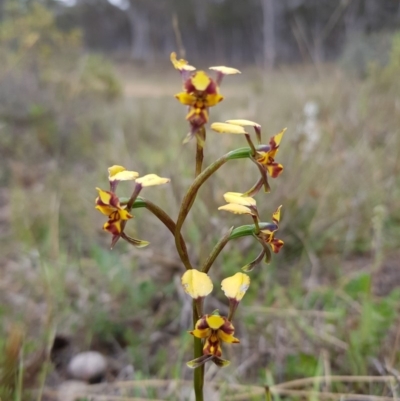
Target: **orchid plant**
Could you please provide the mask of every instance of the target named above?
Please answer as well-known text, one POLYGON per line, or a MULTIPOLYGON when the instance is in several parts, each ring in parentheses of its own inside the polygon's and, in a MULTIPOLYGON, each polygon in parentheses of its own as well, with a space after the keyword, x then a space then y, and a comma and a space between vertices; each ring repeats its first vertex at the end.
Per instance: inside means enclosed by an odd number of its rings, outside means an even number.
POLYGON ((193 330, 189 331, 193 338, 194 359, 186 363, 188 367, 194 369, 194 388, 196 401, 203 401, 204 367, 207 362, 212 362, 220 367, 228 366, 229 361, 222 358, 222 343, 237 343, 241 341, 234 336, 235 329, 232 321, 237 307, 250 285, 249 273, 263 260, 269 264, 272 253, 278 253, 283 245, 283 241, 275 237, 280 219, 280 205, 272 215, 272 222, 265 222, 261 220, 254 197, 263 187, 265 192, 270 192, 268 177, 276 178, 283 172, 283 166, 275 161, 285 129, 271 138, 268 144, 263 144, 261 127, 257 122, 241 119, 235 119, 211 124, 211 129, 218 133, 241 135, 245 137, 248 146, 230 151, 203 169, 203 155, 206 138, 206 125, 209 120, 209 109, 215 106, 224 99, 219 90, 223 78, 227 75, 240 74, 239 70, 224 66, 210 67, 216 74, 215 78, 210 77, 205 71, 198 71, 185 60, 178 60, 175 53, 171 53, 172 65, 180 72, 184 90, 176 95, 176 99, 188 108, 186 119, 189 123, 189 132, 183 142, 196 141, 195 176, 182 201, 176 221, 159 206, 140 195, 145 187, 167 184, 171 180, 152 174, 142 176, 137 172, 127 170, 124 166, 115 165, 109 168, 109 191, 97 188, 96 209, 109 218, 102 228, 112 235, 111 246, 112 249, 120 238, 139 248, 147 246, 148 242, 130 237, 125 232, 125 225, 133 218, 132 209, 145 208, 156 216, 174 236, 176 248, 184 269, 181 281, 184 291, 192 298, 193 308, 193 330), (252 187, 243 193, 227 192, 224 196, 226 203, 219 210, 251 216, 252 223, 227 230, 226 234, 217 242, 201 266, 192 266, 185 241, 181 233, 182 227, 194 203, 200 187, 224 164, 235 159, 250 159, 257 167, 261 175, 252 187), (218 310, 208 313, 203 310, 203 299, 212 292, 213 284, 210 275, 210 270, 218 256, 229 241, 246 236, 251 236, 262 245, 262 250, 256 258, 241 268, 246 273, 240 272, 223 280, 221 286, 229 302, 229 316, 221 316, 218 310), (131 197, 118 197, 116 192, 119 181, 135 181, 131 197), (255 132, 255 144, 245 127, 252 127, 255 132))

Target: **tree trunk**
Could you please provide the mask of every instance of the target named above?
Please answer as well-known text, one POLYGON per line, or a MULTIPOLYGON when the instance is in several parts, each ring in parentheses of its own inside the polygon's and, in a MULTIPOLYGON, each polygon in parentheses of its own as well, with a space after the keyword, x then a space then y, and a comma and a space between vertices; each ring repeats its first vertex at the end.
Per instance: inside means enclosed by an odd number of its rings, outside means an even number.
POLYGON ((149 18, 146 12, 135 5, 133 1, 130 1, 130 7, 126 10, 130 25, 131 39, 131 55, 132 59, 137 61, 148 62, 151 58, 150 33, 150 23, 149 18))
POLYGON ((275 27, 274 2, 276 0, 261 0, 262 9, 263 15, 263 53, 264 67, 266 70, 270 70, 274 67, 276 59, 275 27))

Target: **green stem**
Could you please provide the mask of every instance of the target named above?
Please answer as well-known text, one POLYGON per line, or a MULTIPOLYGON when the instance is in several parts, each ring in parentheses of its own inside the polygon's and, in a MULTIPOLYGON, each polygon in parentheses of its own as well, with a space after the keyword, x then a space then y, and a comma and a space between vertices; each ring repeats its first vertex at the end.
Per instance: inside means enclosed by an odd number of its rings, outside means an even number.
POLYGON ((198 191, 207 179, 229 160, 247 158, 251 158, 251 149, 247 147, 245 148, 240 148, 230 152, 221 157, 211 164, 201 173, 197 176, 189 188, 182 202, 179 212, 176 225, 175 234, 175 242, 178 253, 182 261, 184 257, 184 253, 179 239, 182 227, 187 216, 194 202, 198 191))
POLYGON ((204 263, 201 269, 202 272, 207 273, 220 253, 228 242, 229 242, 231 233, 232 233, 234 227, 231 227, 231 228, 217 243, 210 254, 207 259, 204 263))
MULTIPOLYGON (((139 208, 144 207, 156 216, 169 230, 175 236, 176 227, 175 223, 165 211, 150 201, 142 197, 138 197, 133 205, 133 208, 139 208)), ((181 260, 187 270, 192 268, 188 255, 186 244, 181 234, 179 234, 179 240, 182 251, 181 260)))
POLYGON ((198 191, 203 183, 228 160, 225 154, 224 156, 219 159, 206 168, 202 173, 197 176, 189 188, 182 202, 178 216, 175 233, 175 242, 177 250, 182 260, 183 252, 179 239, 179 235, 180 235, 183 224, 191 208, 196 197, 198 191))
POLYGON ((196 138, 197 143, 196 146, 196 158, 195 177, 196 177, 201 173, 202 169, 202 165, 204 157, 204 146, 206 138, 206 132, 204 127, 202 127, 202 129, 197 133, 196 138))
MULTIPOLYGON (((203 395, 204 375, 204 364, 194 370, 193 375, 194 388, 196 401, 204 401, 203 395)), ((194 339, 193 345, 194 357, 195 358, 201 357, 203 354, 203 348, 202 339, 195 337, 193 337, 194 339)), ((193 300, 193 327, 195 327, 197 321, 200 317, 198 315, 195 300, 193 300)))
MULTIPOLYGON (((204 156, 204 147, 206 136, 206 132, 203 126, 196 136, 197 143, 196 148, 196 158, 195 175, 195 179, 200 175, 202 171, 202 167, 204 156)), ((203 401, 204 373, 204 364, 202 366, 196 369, 193 374, 193 381, 196 401, 203 401)), ((202 355, 202 351, 203 345, 201 339, 194 337, 193 348, 194 346, 194 358, 198 358, 202 355)), ((198 303, 193 299, 193 327, 195 327, 197 321, 200 317, 200 312, 198 303)), ((190 210, 195 198, 194 196, 190 203, 188 209, 190 210)), ((179 232, 180 230, 175 232, 175 236, 179 232)))

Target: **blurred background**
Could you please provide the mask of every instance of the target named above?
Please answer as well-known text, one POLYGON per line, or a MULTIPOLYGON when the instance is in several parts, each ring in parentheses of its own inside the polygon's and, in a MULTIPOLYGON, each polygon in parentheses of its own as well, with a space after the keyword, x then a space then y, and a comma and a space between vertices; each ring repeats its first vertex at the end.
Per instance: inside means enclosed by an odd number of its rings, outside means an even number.
MULTIPOLYGON (((225 77, 221 89, 225 101, 210 110, 210 122, 239 118, 254 120, 262 124, 264 142, 287 126, 277 159, 285 168, 280 178, 271 181, 272 193, 256 195, 263 221, 282 203, 282 222, 277 236, 286 244, 270 265, 260 265, 251 274, 252 284, 238 310, 235 325, 241 344, 223 348, 232 365, 223 369, 207 365, 206 378, 236 388, 236 397, 210 388, 207 400, 264 399, 237 394, 239 386, 274 384, 298 378, 328 375, 397 375, 400 355, 400 250, 400 1, 394 0, 0 0, 0 355, 0 398, 5 400, 79 400, 130 399, 71 396, 70 377, 88 381, 108 381, 115 398, 190 400, 188 389, 168 386, 117 387, 123 381, 191 379, 185 364, 191 357, 191 308, 179 285, 182 268, 171 235, 147 210, 135 209, 135 219, 128 224, 128 233, 151 242, 150 246, 138 250, 121 241, 110 251, 110 236, 101 229, 106 219, 94 209, 95 187, 108 188, 108 167, 116 163, 143 174, 154 173, 172 179, 168 186, 148 188, 142 194, 176 218, 180 202, 193 178, 195 143, 181 144, 188 130, 184 109, 173 96, 181 90, 181 79, 168 60, 172 50, 200 69, 222 64, 241 69, 242 75, 225 77), (98 353, 96 374, 71 373, 71 359, 89 350, 98 353)), ((229 227, 250 223, 242 216, 231 216, 217 211, 227 191, 245 191, 258 179, 258 171, 250 161, 239 160, 228 163, 203 187, 183 230, 194 265, 199 264, 229 227)), ((227 312, 227 302, 217 283, 253 259, 260 250, 256 242, 246 238, 229 242, 211 272, 215 290, 206 303, 207 311, 227 312)), ((324 391, 396 397, 396 390, 386 384, 328 382, 313 387, 324 391)), ((246 145, 242 137, 217 135, 209 130, 205 153, 206 165, 231 150, 246 145)), ((131 184, 120 183, 118 195, 130 196, 131 184)))

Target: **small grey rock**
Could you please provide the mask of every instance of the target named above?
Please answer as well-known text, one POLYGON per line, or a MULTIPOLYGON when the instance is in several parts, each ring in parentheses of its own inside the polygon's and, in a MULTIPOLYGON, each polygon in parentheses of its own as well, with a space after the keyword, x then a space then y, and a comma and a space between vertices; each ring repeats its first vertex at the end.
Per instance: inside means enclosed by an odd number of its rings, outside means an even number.
POLYGON ((98 352, 92 351, 83 352, 76 355, 72 358, 68 365, 68 371, 69 375, 75 379, 89 382, 93 382, 99 380, 105 374, 107 367, 107 359, 103 355, 98 352))

